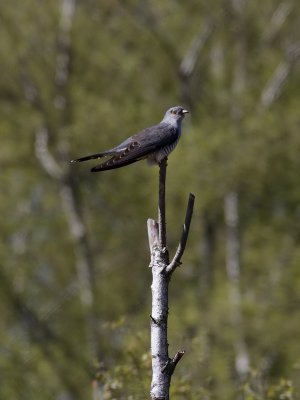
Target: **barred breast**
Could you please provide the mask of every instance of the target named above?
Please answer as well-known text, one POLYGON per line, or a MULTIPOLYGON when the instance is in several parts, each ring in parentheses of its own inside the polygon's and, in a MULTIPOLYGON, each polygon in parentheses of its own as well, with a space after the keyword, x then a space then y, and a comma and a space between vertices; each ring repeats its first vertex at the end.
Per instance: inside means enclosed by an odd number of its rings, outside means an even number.
POLYGON ((179 139, 179 136, 178 139, 173 143, 162 148, 154 153, 150 154, 147 158, 149 164, 151 165, 155 164, 159 164, 164 158, 168 157, 168 156, 175 148, 178 143, 179 139))

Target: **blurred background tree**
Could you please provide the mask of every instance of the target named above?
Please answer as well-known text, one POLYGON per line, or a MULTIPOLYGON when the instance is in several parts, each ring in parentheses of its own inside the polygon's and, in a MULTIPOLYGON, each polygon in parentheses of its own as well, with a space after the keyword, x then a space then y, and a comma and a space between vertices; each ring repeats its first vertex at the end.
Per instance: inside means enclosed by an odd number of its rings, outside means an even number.
POLYGON ((167 194, 169 239, 175 248, 180 228, 177 224, 178 213, 184 214, 186 191, 193 191, 198 199, 184 266, 172 284, 170 330, 172 346, 186 348, 187 354, 174 375, 172 399, 242 398, 247 399, 289 399, 299 392, 300 347, 299 340, 300 271, 299 184, 300 159, 299 112, 300 2, 272 0, 159 1, 64 0, 56 1, 28 0, 24 2, 2 2, 0 13, 0 49, 1 65, 0 86, 1 246, 1 311, 3 326, 1 333, 1 375, 0 398, 7 399, 107 399, 141 399, 148 395, 150 375, 149 339, 150 281, 146 218, 156 216, 157 170, 142 163, 104 174, 90 174, 88 165, 69 166, 68 161, 72 158, 110 147, 144 127, 159 122, 167 108, 180 103, 191 110, 191 118, 185 120, 183 138, 169 161, 167 194))

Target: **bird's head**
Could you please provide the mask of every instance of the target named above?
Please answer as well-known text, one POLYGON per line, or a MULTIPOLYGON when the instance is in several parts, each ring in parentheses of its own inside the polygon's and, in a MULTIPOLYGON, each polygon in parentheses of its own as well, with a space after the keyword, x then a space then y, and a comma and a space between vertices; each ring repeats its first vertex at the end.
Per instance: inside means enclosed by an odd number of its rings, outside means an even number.
POLYGON ((177 122, 181 122, 184 117, 186 113, 189 113, 189 111, 180 106, 176 106, 167 110, 167 111, 165 114, 163 121, 166 122, 172 123, 177 122))

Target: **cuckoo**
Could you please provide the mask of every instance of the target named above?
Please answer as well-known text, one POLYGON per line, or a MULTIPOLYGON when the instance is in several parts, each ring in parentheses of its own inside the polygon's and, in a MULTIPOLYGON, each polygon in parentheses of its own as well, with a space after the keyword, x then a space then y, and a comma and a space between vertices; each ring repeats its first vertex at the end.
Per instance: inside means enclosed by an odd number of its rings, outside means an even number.
POLYGON ((151 164, 158 164, 172 152, 176 146, 181 136, 181 126, 183 118, 188 111, 180 106, 176 106, 167 110, 162 120, 159 124, 146 128, 130 137, 117 146, 108 150, 76 159, 70 162, 80 162, 95 159, 110 157, 98 165, 94 166, 91 170, 93 172, 99 172, 119 168, 136 162, 145 158, 151 164))

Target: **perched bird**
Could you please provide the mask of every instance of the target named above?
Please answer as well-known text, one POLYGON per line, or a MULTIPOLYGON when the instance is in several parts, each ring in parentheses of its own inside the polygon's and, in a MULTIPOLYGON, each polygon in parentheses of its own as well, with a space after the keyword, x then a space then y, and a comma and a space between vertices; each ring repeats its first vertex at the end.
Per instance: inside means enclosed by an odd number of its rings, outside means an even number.
POLYGON ((98 153, 79 158, 70 162, 80 162, 92 159, 96 159, 106 157, 110 157, 109 159, 91 169, 92 172, 102 171, 119 168, 136 162, 143 159, 147 159, 150 164, 158 164, 172 152, 176 146, 181 135, 181 125, 184 115, 189 112, 179 105, 168 109, 163 119, 159 124, 145 129, 130 137, 114 148, 98 153))

